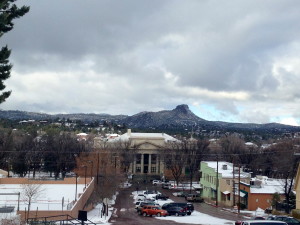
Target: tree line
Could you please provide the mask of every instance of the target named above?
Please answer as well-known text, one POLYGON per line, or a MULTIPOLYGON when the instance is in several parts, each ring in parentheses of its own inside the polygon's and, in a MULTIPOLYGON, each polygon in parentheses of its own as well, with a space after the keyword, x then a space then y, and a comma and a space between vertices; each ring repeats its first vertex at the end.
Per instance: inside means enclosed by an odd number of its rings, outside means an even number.
POLYGON ((37 171, 42 172, 47 172, 56 179, 61 176, 64 177, 66 173, 72 171, 76 166, 76 162, 75 160, 76 156, 83 152, 87 152, 91 150, 91 143, 88 141, 78 141, 76 136, 74 133, 66 132, 62 132, 58 130, 52 130, 51 132, 39 134, 36 132, 30 132, 19 130, 0 128, 0 168, 4 169, 11 173, 15 174, 21 177, 24 177, 29 174, 33 177, 35 177, 37 171))

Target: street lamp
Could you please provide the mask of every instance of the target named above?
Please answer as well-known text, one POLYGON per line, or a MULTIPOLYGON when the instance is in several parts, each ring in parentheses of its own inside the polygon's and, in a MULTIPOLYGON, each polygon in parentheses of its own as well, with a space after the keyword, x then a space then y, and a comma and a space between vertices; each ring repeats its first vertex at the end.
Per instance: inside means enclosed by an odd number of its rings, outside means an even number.
POLYGON ((82 165, 83 168, 84 166, 85 172, 85 189, 86 187, 86 178, 87 170, 87 166, 86 165, 82 165))
POLYGON ((75 197, 75 201, 77 201, 77 187, 78 183, 77 178, 78 176, 76 172, 75 174, 76 178, 75 176, 76 180, 76 184, 75 197))

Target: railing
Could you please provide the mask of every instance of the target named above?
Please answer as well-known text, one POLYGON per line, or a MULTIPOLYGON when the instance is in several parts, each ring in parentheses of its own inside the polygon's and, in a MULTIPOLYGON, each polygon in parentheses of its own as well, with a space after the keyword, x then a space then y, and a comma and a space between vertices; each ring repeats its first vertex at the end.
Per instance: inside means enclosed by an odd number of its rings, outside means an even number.
MULTIPOLYGON (((41 217, 35 218, 31 218, 27 219, 27 223, 30 225, 56 225, 60 224, 61 225, 78 224, 82 224, 82 221, 75 218, 69 215, 55 215, 57 216, 41 217), (60 219, 58 218, 62 218, 65 217, 65 219, 60 219), (54 219, 57 218, 59 219, 54 219)), ((88 220, 84 222, 84 224, 88 224, 97 225, 97 224, 89 220, 88 220)))

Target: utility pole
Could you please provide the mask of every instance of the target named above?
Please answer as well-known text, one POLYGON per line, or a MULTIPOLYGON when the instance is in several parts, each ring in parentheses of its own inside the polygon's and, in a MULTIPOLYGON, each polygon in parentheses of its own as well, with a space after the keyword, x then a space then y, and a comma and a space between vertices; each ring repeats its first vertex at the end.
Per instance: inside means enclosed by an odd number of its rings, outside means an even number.
POLYGON ((97 185, 99 182, 99 150, 97 153, 97 173, 96 171, 97 179, 97 185))
POLYGON ((238 214, 240 214, 240 204, 241 206, 240 202, 240 198, 241 200, 240 195, 240 163, 239 165, 239 169, 238 184, 238 214))
POLYGON ((232 170, 233 176, 233 208, 235 205, 235 176, 234 161, 234 157, 233 160, 232 165, 233 169, 233 172, 232 170))
POLYGON ((218 188, 219 184, 218 171, 218 154, 217 157, 217 166, 216 181, 216 207, 218 207, 218 188))

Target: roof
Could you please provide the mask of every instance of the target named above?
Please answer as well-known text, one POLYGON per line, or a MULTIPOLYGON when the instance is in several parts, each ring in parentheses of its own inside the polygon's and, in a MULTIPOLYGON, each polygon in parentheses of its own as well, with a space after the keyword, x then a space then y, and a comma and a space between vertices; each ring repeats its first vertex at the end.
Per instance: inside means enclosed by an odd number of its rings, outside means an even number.
POLYGON ((76 135, 81 136, 87 136, 89 134, 83 133, 79 133, 76 135))
POLYGON ((168 142, 177 142, 178 140, 167 134, 163 133, 128 133, 128 132, 124 134, 114 139, 114 140, 121 141, 128 141, 131 139, 154 139, 158 140, 160 139, 167 143, 168 142))
MULTIPOLYGON (((217 171, 217 163, 218 165, 218 173, 222 175, 222 178, 233 178, 233 164, 228 162, 223 161, 219 161, 218 163, 215 161, 203 161, 203 163, 206 163, 208 167, 209 167, 215 170, 216 173, 217 171)), ((241 171, 240 172, 240 177, 243 178, 250 178, 252 174, 241 171)), ((238 172, 235 171, 235 177, 238 177, 238 172)), ((238 170, 238 167, 235 167, 235 170, 238 170)))
POLYGON ((260 185, 256 186, 251 185, 250 189, 250 193, 265 194, 272 194, 276 193, 276 192, 280 194, 284 194, 284 180, 282 179, 272 179, 265 176, 260 176, 262 177, 257 177, 252 179, 252 181, 260 181, 261 183, 260 185))

